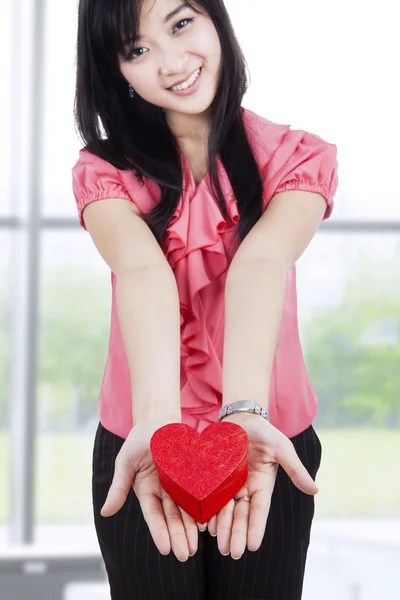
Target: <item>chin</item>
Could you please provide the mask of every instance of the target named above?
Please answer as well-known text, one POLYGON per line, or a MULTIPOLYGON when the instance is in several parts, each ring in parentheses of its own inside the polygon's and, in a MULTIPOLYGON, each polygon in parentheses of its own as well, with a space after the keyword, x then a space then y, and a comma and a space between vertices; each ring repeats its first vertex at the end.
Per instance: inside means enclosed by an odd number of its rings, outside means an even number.
POLYGON ((209 111, 210 107, 211 107, 211 103, 206 103, 208 104, 197 107, 189 108, 188 110, 184 110, 178 111, 182 114, 197 116, 195 115, 201 115, 209 111))
POLYGON ((201 100, 195 101, 191 103, 187 101, 188 102, 182 102, 180 106, 176 106, 168 108, 165 110, 177 113, 189 115, 198 115, 203 114, 209 110, 213 102, 214 98, 210 98, 202 101, 201 100))

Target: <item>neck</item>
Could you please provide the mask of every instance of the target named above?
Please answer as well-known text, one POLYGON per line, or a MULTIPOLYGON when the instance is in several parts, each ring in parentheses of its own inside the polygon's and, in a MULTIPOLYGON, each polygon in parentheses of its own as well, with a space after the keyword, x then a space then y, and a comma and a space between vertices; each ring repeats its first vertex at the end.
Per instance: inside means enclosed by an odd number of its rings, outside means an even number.
POLYGON ((206 146, 209 133, 209 117, 207 113, 203 113, 198 115, 192 115, 179 113, 171 111, 166 111, 166 117, 167 123, 171 131, 180 143, 186 146, 206 146))

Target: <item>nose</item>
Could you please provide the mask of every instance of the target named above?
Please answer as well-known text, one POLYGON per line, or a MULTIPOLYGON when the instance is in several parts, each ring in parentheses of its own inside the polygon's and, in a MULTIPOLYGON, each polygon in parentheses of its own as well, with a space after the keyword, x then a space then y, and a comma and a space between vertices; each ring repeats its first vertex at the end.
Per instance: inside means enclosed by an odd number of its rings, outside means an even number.
POLYGON ((187 53, 180 49, 175 43, 174 45, 172 45, 162 53, 161 64, 160 72, 162 76, 167 77, 173 75, 185 73, 187 72, 188 60, 189 58, 187 53))

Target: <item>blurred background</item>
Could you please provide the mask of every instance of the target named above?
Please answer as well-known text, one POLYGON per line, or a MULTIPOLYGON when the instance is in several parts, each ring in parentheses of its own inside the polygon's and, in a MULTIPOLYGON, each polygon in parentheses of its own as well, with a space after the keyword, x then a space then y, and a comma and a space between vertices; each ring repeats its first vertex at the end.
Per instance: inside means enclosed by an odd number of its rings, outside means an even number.
MULTIPOLYGON (((310 131, 337 145, 340 181, 333 217, 323 225, 298 264, 298 290, 302 340, 306 362, 319 399, 319 410, 314 426, 323 444, 322 464, 317 479, 319 487, 303 595, 304 600, 392 600, 400 598, 400 584, 397 576, 400 554, 400 196, 398 180, 400 134, 398 68, 400 45, 396 4, 390 0, 380 2, 295 0, 280 2, 226 0, 249 66, 252 81, 243 105, 275 122, 310 131)), ((71 184, 71 170, 80 148, 73 121, 77 3, 51 0, 1 0, 0 7, 1 36, 0 163, 0 600, 109 600, 92 519, 91 496, 91 454, 97 421, 97 404, 108 344, 110 304, 110 274, 86 232, 79 227, 71 184)))

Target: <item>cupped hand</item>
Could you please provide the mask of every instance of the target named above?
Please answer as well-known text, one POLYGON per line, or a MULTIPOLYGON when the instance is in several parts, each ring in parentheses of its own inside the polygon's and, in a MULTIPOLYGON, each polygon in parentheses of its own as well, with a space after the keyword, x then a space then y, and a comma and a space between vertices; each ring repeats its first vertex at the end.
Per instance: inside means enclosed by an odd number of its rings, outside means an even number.
POLYGON ((217 537, 218 547, 221 553, 225 555, 230 553, 232 558, 239 559, 247 548, 251 551, 259 550, 264 535, 279 464, 284 469, 296 487, 305 493, 311 495, 318 493, 318 488, 297 454, 292 442, 281 432, 259 415, 248 413, 237 413, 224 418, 245 428, 249 438, 248 475, 246 481, 235 497, 251 496, 251 502, 241 501, 236 504, 233 499, 216 515, 207 524, 210 534, 217 537))
POLYGON ((108 517, 114 515, 124 504, 132 486, 139 501, 144 518, 148 526, 152 537, 160 553, 166 555, 172 550, 179 561, 185 561, 197 551, 198 543, 198 530, 196 521, 178 506, 163 489, 160 483, 157 470, 150 451, 150 441, 153 434, 157 429, 166 423, 142 423, 134 426, 130 432, 116 458, 114 477, 105 502, 101 510, 101 516, 108 517))

